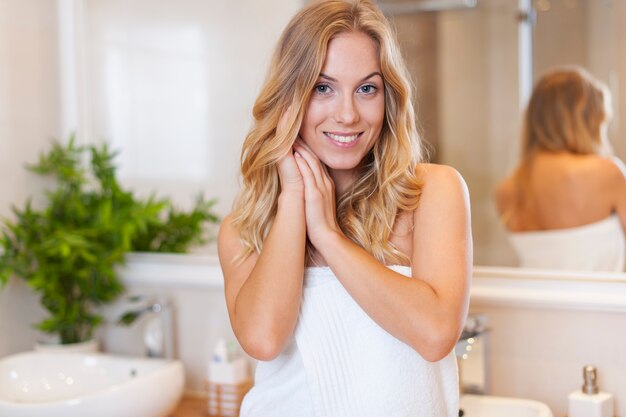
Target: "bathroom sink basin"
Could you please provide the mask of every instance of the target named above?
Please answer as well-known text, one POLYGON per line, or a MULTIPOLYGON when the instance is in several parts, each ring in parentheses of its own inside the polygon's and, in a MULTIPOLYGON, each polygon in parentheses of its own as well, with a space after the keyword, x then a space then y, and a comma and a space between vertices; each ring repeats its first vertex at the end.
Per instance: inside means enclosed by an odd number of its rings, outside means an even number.
POLYGON ((464 411, 463 417, 553 417, 552 413, 547 405, 541 402, 533 400, 514 398, 492 396, 472 395, 462 395, 460 402, 460 408, 464 411))
POLYGON ((166 417, 174 410, 182 394, 184 383, 184 370, 181 362, 161 359, 125 357, 102 354, 25 352, 0 359, 0 416, 25 417, 166 417))

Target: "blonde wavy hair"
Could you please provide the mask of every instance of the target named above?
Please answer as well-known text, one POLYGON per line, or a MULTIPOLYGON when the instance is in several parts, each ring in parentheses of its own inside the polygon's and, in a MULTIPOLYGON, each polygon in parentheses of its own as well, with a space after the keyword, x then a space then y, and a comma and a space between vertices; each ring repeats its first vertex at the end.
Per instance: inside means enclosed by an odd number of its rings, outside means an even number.
MULTIPOLYGON (((401 211, 413 211, 418 205, 423 185, 416 171, 418 163, 422 161, 422 148, 416 125, 410 80, 392 29, 380 10, 369 0, 341 1, 332 0, 314 3, 303 9, 290 21, 281 36, 274 53, 266 80, 253 108, 254 123, 244 142, 241 158, 242 187, 235 201, 232 221, 244 245, 244 251, 238 259, 244 259, 253 252, 260 253, 277 211, 277 201, 281 190, 277 162, 290 151, 302 122, 308 103, 324 63, 329 41, 341 33, 362 32, 370 36, 377 46, 384 83, 385 115, 380 137, 362 163, 359 178, 348 191, 337 199, 337 222, 347 237, 384 263, 409 263, 409 259, 389 241, 396 218, 401 211), (287 131, 277 135, 276 128, 280 117, 290 105, 292 109, 287 131)), ((313 248, 307 242, 307 259, 311 260, 313 248)))
POLYGON ((561 68, 548 72, 539 79, 532 93, 525 113, 522 132, 521 161, 513 176, 516 188, 516 201, 509 216, 533 206, 532 190, 530 188, 530 173, 534 157, 537 152, 559 152, 564 151, 574 154, 583 155, 594 154, 608 156, 613 152, 606 134, 606 128, 611 117, 610 93, 606 85, 595 78, 583 68, 573 66, 561 68))
POLYGON ((603 127, 610 117, 609 93, 607 87, 581 67, 566 67, 549 72, 540 78, 533 91, 525 115, 522 136, 522 159, 531 158, 533 153, 538 150, 554 152, 565 151, 575 154, 602 154, 610 152, 610 146, 603 131, 603 127))

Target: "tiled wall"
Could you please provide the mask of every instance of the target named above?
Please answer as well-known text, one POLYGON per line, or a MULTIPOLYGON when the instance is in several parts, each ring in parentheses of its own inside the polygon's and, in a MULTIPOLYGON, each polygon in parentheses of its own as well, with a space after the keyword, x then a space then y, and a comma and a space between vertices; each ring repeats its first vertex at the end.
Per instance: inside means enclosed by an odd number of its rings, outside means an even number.
POLYGON ((626 338, 623 331, 626 313, 564 310, 544 308, 498 307, 473 304, 472 311, 486 314, 489 320, 489 327, 487 351, 487 377, 491 395, 527 398, 539 400, 549 405, 555 417, 567 415, 567 395, 582 386, 582 367, 591 363, 598 368, 598 382, 601 390, 612 393, 615 398, 615 416, 626 416, 626 338))

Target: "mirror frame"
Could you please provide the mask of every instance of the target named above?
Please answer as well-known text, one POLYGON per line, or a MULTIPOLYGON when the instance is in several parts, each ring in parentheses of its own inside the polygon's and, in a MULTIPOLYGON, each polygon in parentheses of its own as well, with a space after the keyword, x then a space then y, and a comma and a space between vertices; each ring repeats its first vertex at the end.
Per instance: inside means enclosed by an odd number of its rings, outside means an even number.
MULTIPOLYGON (((626 312, 626 273, 615 273, 525 269, 513 267, 474 266, 473 273, 470 308, 483 306, 561 309, 609 312, 626 312)), ((211 289, 223 292, 223 276, 217 257, 212 255, 129 253, 126 264, 120 268, 121 276, 125 284, 140 285, 185 289, 211 289)))
POLYGON ((471 305, 566 309, 609 312, 626 312, 626 274, 622 273, 527 269, 515 267, 474 266, 473 279, 471 290, 471 305))

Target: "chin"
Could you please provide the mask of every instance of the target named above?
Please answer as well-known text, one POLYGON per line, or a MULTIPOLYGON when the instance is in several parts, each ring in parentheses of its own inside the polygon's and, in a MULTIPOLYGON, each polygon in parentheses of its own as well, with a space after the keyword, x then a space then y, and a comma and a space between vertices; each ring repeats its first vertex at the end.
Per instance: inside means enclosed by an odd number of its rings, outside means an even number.
POLYGON ((338 171, 344 171, 356 169, 361 163, 361 159, 357 161, 332 161, 324 162, 327 168, 338 171))
POLYGON ((329 169, 336 170, 354 170, 360 166, 367 155, 367 152, 355 149, 350 152, 343 152, 332 149, 330 151, 327 149, 322 149, 318 152, 313 151, 318 157, 321 162, 329 169))

